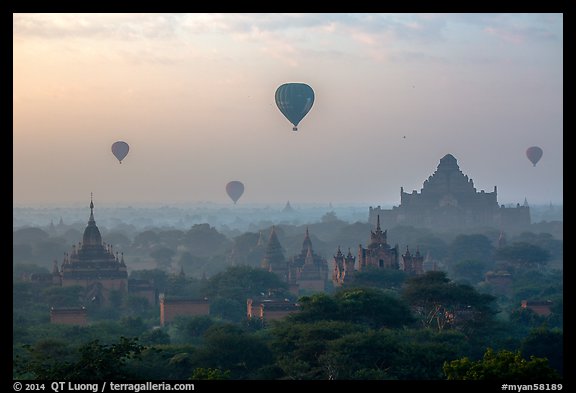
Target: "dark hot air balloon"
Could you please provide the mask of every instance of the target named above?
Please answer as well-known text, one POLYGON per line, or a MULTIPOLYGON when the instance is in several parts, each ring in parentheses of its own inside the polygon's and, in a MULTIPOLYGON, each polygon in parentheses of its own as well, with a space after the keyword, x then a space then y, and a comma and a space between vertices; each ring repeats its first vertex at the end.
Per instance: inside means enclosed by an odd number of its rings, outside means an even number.
POLYGON ((122 141, 118 141, 114 143, 113 142, 111 149, 114 155, 119 161, 121 163, 122 161, 127 155, 129 151, 129 146, 126 142, 122 141))
POLYGON ((242 195, 244 191, 244 186, 242 182, 238 181, 230 181, 226 186, 226 191, 228 195, 232 200, 235 204, 242 195))
POLYGON ((313 89, 309 85, 302 83, 287 83, 278 87, 275 94, 276 105, 282 113, 294 126, 292 131, 297 131, 299 122, 305 117, 312 107, 315 97, 313 89))
POLYGON ((531 146, 533 147, 529 147, 526 151, 526 155, 528 159, 532 162, 533 166, 536 166, 537 163, 541 158, 543 154, 543 150, 539 147, 537 146, 531 146))

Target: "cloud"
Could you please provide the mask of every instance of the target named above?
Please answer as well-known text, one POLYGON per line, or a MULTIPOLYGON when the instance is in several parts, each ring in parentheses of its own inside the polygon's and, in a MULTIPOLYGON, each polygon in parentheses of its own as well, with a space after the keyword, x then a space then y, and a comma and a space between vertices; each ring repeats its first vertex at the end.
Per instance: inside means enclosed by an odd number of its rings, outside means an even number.
POLYGON ((303 54, 314 50, 319 56, 336 50, 352 55, 367 56, 376 61, 401 61, 418 57, 440 59, 447 56, 471 56, 471 45, 460 45, 465 36, 468 42, 476 42, 487 37, 495 37, 507 43, 516 44, 546 40, 562 40, 562 14, 416 14, 308 13, 300 14, 264 13, 260 14, 240 13, 192 13, 184 14, 130 13, 125 14, 13 14, 13 32, 15 40, 29 38, 52 39, 67 38, 109 40, 124 42, 144 41, 151 50, 138 50, 123 47, 124 53, 129 52, 134 59, 160 64, 170 64, 177 61, 176 45, 186 43, 189 50, 204 38, 219 39, 218 44, 230 40, 251 45, 269 58, 297 67, 303 54), (456 44, 448 54, 434 53, 437 44, 456 44), (158 48, 171 49, 172 53, 169 58, 159 58, 151 53, 158 48), (411 53, 402 54, 409 45, 411 53))
POLYGON ((13 35, 17 38, 35 38, 52 39, 75 38, 92 38, 126 40, 149 39, 163 39, 173 37, 181 24, 182 14, 142 14, 138 13, 116 14, 88 14, 78 13, 52 14, 33 13, 29 14, 13 14, 13 35))
POLYGON ((513 44, 521 44, 532 41, 547 40, 555 40, 557 37, 555 33, 541 28, 524 28, 508 27, 486 26, 483 31, 505 42, 513 44))

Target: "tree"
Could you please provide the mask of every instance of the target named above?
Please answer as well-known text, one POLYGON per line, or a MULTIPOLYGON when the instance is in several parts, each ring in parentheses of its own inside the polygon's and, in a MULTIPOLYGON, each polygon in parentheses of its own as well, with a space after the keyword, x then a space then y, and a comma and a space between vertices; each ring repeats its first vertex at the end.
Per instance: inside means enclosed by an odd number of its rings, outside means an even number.
POLYGON ((63 307, 78 307, 84 303, 85 288, 76 284, 75 286, 67 286, 63 287, 57 286, 50 286, 43 291, 44 298, 48 306, 63 307))
POLYGON ((49 238, 49 234, 38 228, 30 227, 28 228, 24 228, 13 231, 13 244, 35 244, 48 239, 49 238))
POLYGON ((410 305, 424 327, 435 328, 440 331, 446 328, 456 328, 470 334, 469 330, 491 321, 495 312, 494 305, 495 297, 487 294, 481 294, 469 285, 452 283, 447 277, 445 272, 439 271, 429 271, 423 275, 414 277, 407 280, 402 296, 406 303, 410 305))
POLYGON ((532 355, 528 361, 522 357, 520 351, 514 352, 503 350, 496 352, 491 348, 487 348, 482 360, 472 361, 467 357, 460 359, 446 362, 443 367, 444 372, 448 380, 494 380, 510 382, 512 381, 531 382, 537 382, 558 381, 560 377, 557 372, 550 367, 547 359, 539 358, 532 355))
POLYGON ((34 259, 32 246, 29 244, 17 244, 13 243, 13 263, 15 267, 20 264, 24 265, 29 266, 33 259, 34 259))
POLYGON ((538 246, 545 250, 549 253, 551 260, 556 259, 563 259, 563 240, 556 239, 552 234, 544 232, 536 234, 531 232, 523 232, 516 238, 514 238, 514 242, 522 242, 527 243, 538 246))
POLYGON ((449 251, 451 263, 454 263, 465 260, 474 260, 486 263, 493 263, 494 247, 491 241, 487 236, 479 234, 473 234, 471 235, 459 235, 450 243, 449 251))
POLYGON ((326 352, 319 356, 318 361, 325 374, 325 379, 333 380, 338 379, 395 379, 389 372, 394 365, 401 351, 401 344, 390 330, 383 330, 352 333, 328 342, 326 352))
POLYGON ((303 322, 311 322, 327 320, 346 321, 364 325, 373 328, 398 328, 410 324, 414 321, 409 308, 399 299, 390 295, 379 289, 373 288, 351 288, 342 290, 331 296, 321 293, 303 297, 298 300, 302 311, 289 317, 294 321, 303 322))
POLYGON ((62 235, 63 238, 66 242, 66 244, 76 244, 83 236, 83 232, 80 230, 74 228, 70 228, 65 231, 62 235))
POLYGON ((148 269, 146 270, 135 270, 131 271, 130 275, 130 279, 151 280, 154 284, 155 288, 160 292, 166 292, 168 287, 169 277, 168 273, 166 271, 159 269, 148 269))
POLYGON ((515 268, 531 268, 540 264, 544 264, 550 259, 550 254, 544 249, 538 246, 524 242, 517 242, 508 246, 502 247, 496 251, 496 258, 507 261, 515 268))
POLYGON ((336 216, 335 212, 331 211, 326 213, 321 217, 321 221, 324 223, 331 223, 339 221, 338 217, 336 216))
POLYGON ((239 265, 243 264, 258 267, 260 266, 260 262, 264 255, 264 247, 257 248, 258 241, 260 236, 258 233, 246 232, 234 238, 235 263, 239 265))
POLYGON ((189 251, 185 251, 181 253, 181 254, 178 260, 178 265, 184 268, 190 272, 197 271, 202 265, 202 258, 192 255, 189 251))
POLYGON ((488 265, 484 262, 473 260, 465 260, 452 264, 450 271, 451 270, 453 278, 457 280, 464 280, 468 282, 473 285, 483 280, 486 272, 488 271, 488 265))
MULTIPOLYGON (((192 364, 191 359, 196 349, 190 345, 168 344, 158 344, 143 349, 138 358, 126 362, 126 368, 129 373, 140 376, 140 379, 151 380, 185 380, 191 375, 192 371, 195 367, 201 367, 201 365, 192 364)), ((163 329, 155 329, 155 333, 163 329)))
POLYGON ((129 237, 124 234, 120 232, 111 232, 107 234, 106 235, 106 242, 114 246, 114 248, 119 249, 125 250, 126 249, 131 245, 131 241, 129 237))
POLYGON ((515 307, 510 313, 509 317, 511 321, 521 326, 532 328, 544 325, 546 320, 546 317, 540 315, 535 312, 529 308, 525 308, 515 307))
POLYGON ((49 379, 42 376, 48 375, 62 363, 72 361, 73 357, 70 350, 69 343, 63 340, 49 338, 38 340, 33 346, 27 345, 22 346, 26 352, 21 355, 17 354, 14 360, 13 369, 14 367, 14 377, 17 379, 49 379))
POLYGON ((138 315, 142 315, 147 311, 151 309, 149 300, 145 297, 131 294, 128 294, 124 299, 123 304, 124 308, 128 311, 129 314, 138 315))
POLYGON ((169 329, 171 337, 173 338, 174 342, 185 343, 191 343, 200 342, 200 339, 210 327, 217 323, 212 317, 206 315, 196 316, 191 317, 187 316, 176 316, 169 329))
POLYGON ((401 270, 387 269, 382 269, 370 266, 365 269, 354 272, 353 280, 348 284, 344 285, 348 287, 359 287, 363 288, 370 287, 384 289, 399 289, 406 279, 407 273, 401 270))
POLYGON ((559 372, 560 375, 563 375, 563 352, 564 346, 563 335, 562 331, 550 330, 543 328, 539 328, 531 331, 528 337, 526 337, 521 346, 521 351, 524 356, 534 356, 540 358, 544 358, 548 359, 550 366, 559 372))
POLYGON ((172 259, 176 253, 172 249, 165 247, 161 246, 157 248, 150 252, 150 256, 155 260, 159 268, 163 269, 167 269, 171 265, 172 259))
POLYGON ((183 231, 175 229, 171 229, 169 230, 163 230, 158 233, 159 240, 161 244, 169 248, 176 249, 180 245, 184 243, 184 237, 185 233, 183 231))
POLYGON ((138 336, 142 334, 147 330, 147 326, 140 317, 134 317, 128 316, 130 317, 123 317, 120 321, 120 326, 125 335, 132 337, 138 336))
POLYGON ((289 318, 299 322, 313 322, 327 320, 340 320, 341 316, 340 309, 338 304, 334 297, 324 293, 319 293, 308 296, 304 296, 299 299, 300 311, 299 313, 289 316, 289 318))
POLYGON ((30 379, 47 380, 118 380, 135 379, 135 376, 127 372, 124 367, 126 360, 137 357, 144 347, 138 344, 136 339, 121 337, 117 343, 106 345, 101 344, 98 339, 81 345, 78 349, 75 359, 71 360, 65 358, 51 359, 42 358, 38 356, 39 347, 28 347, 31 357, 27 360, 22 361, 18 360, 16 368, 23 375, 29 375, 30 379))
POLYGON ((236 325, 228 324, 220 324, 213 326, 206 331, 204 335, 204 345, 200 347, 194 356, 193 360, 194 364, 200 364, 204 367, 222 370, 229 370, 231 379, 252 379, 260 368, 267 366, 273 362, 273 356, 265 341, 253 334, 247 333, 236 325))
POLYGON ((152 346, 150 345, 161 345, 170 343, 170 337, 168 333, 160 328, 149 330, 141 334, 139 338, 140 342, 144 345, 152 346))
POLYGON ((277 364, 284 374, 285 378, 298 380, 303 379, 327 379, 326 368, 328 359, 321 358, 328 350, 331 342, 349 334, 366 331, 367 327, 349 322, 323 320, 314 322, 298 322, 289 317, 275 322, 271 327, 271 341, 270 346, 277 360, 277 364))
POLYGON ((448 246, 445 241, 435 235, 430 234, 415 238, 417 239, 413 242, 408 243, 415 245, 426 254, 428 254, 434 259, 438 260, 443 259, 446 257, 448 250, 448 246))
POLYGON ((49 274, 50 272, 46 267, 42 267, 35 264, 27 263, 15 263, 13 266, 13 278, 21 278, 28 277, 32 274, 49 274))
POLYGON ((232 245, 232 242, 224 235, 220 233, 213 227, 206 223, 202 224, 195 224, 184 236, 184 241, 188 251, 194 255, 203 256, 224 255, 226 250, 232 245))
POLYGON ((219 318, 229 321, 234 322, 239 322, 246 318, 246 302, 234 299, 219 297, 217 297, 211 301, 210 306, 210 315, 219 318))
POLYGON ((380 290, 367 288, 355 288, 337 292, 334 296, 340 310, 341 320, 347 320, 357 323, 365 324, 373 328, 398 328, 410 324, 414 321, 409 308, 400 300, 387 294, 380 290))
POLYGON ((267 293, 271 290, 282 289, 287 290, 287 284, 280 279, 276 274, 266 271, 262 269, 249 266, 232 266, 223 271, 211 277, 206 284, 205 294, 210 298, 214 298, 218 296, 235 300, 245 300, 251 297, 259 296, 263 293, 267 293))
POLYGON ((61 257, 68 249, 64 239, 60 238, 50 238, 46 240, 36 243, 34 251, 37 261, 45 261, 49 263, 61 257))
POLYGON ((135 247, 148 248, 158 245, 160 242, 160 238, 157 232, 150 230, 146 230, 136 235, 133 241, 133 244, 135 247))

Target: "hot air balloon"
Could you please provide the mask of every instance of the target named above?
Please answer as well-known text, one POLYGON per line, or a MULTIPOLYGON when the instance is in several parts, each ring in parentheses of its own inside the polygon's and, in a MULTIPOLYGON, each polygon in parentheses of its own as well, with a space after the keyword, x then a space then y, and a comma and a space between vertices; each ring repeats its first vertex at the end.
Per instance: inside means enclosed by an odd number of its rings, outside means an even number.
POLYGON ((118 141, 114 143, 113 142, 111 149, 114 155, 119 161, 121 163, 122 161, 127 155, 129 151, 129 146, 126 142, 122 141, 118 141))
POLYGON ((539 147, 537 146, 531 146, 533 147, 529 147, 526 151, 526 155, 528 159, 532 162, 533 166, 536 166, 537 163, 541 158, 543 154, 543 150, 539 147))
POLYGON ((238 181, 230 181, 226 186, 226 191, 228 195, 232 200, 235 204, 242 195, 244 191, 244 186, 242 182, 238 181))
POLYGON ((276 105, 282 113, 294 126, 292 131, 297 131, 299 122, 305 117, 312 107, 315 97, 313 89, 309 85, 302 83, 286 83, 278 87, 275 94, 276 105))

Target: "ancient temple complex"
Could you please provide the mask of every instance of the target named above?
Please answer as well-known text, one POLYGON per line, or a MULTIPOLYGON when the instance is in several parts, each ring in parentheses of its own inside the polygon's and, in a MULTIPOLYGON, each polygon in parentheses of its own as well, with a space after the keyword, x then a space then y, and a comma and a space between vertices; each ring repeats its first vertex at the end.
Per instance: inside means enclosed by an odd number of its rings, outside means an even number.
POLYGON ((371 231, 369 244, 365 248, 360 244, 358 247, 357 257, 354 257, 349 248, 347 255, 344 255, 339 247, 334 258, 332 275, 332 279, 334 286, 339 287, 351 282, 354 280, 354 271, 362 272, 371 269, 384 269, 401 270, 411 275, 416 275, 423 274, 423 266, 424 258, 417 249, 413 255, 407 247, 405 254, 400 255, 398 245, 390 246, 387 242, 387 230, 382 231, 380 224, 380 219, 378 215, 376 218, 376 229, 371 231))
POLYGON ((277 274, 283 282, 288 282, 289 276, 289 272, 288 263, 286 259, 281 245, 277 237, 275 226, 273 226, 267 243, 264 256, 261 262, 261 267, 270 272, 277 274))
POLYGON ((300 253, 289 259, 285 258, 282 247, 278 239, 275 227, 273 226, 267 243, 265 247, 265 253, 260 264, 262 268, 278 275, 282 281, 289 284, 290 291, 296 294, 301 294, 307 292, 323 292, 326 288, 326 284, 328 280, 328 264, 326 260, 314 252, 308 229, 306 230, 302 246, 300 253))
POLYGON ((54 282, 63 286, 81 286, 85 288, 85 303, 96 304, 103 304, 108 303, 111 291, 118 291, 125 294, 128 289, 128 279, 127 268, 123 256, 113 252, 113 246, 103 243, 100 231, 96 225, 93 212, 94 206, 92 199, 90 205, 90 214, 87 226, 84 231, 82 241, 72 247, 72 250, 64 255, 63 263, 59 269, 55 260, 53 271, 54 282))
POLYGON ((378 216, 383 224, 388 228, 399 225, 407 225, 421 227, 451 229, 478 227, 494 227, 507 229, 516 228, 521 228, 530 224, 530 213, 526 200, 522 207, 519 203, 514 207, 499 206, 497 199, 497 189, 495 185, 493 192, 477 191, 472 180, 462 173, 454 156, 447 154, 440 161, 435 172, 425 181, 419 194, 415 189, 412 193, 405 193, 402 186, 400 190, 400 205, 389 209, 383 209, 379 206, 369 208, 369 221, 374 225, 378 216))
POLYGON ((328 265, 326 259, 318 255, 314 252, 308 229, 307 227, 300 253, 292 258, 289 265, 290 271, 289 279, 298 286, 299 291, 321 292, 325 290, 328 274, 328 265))

